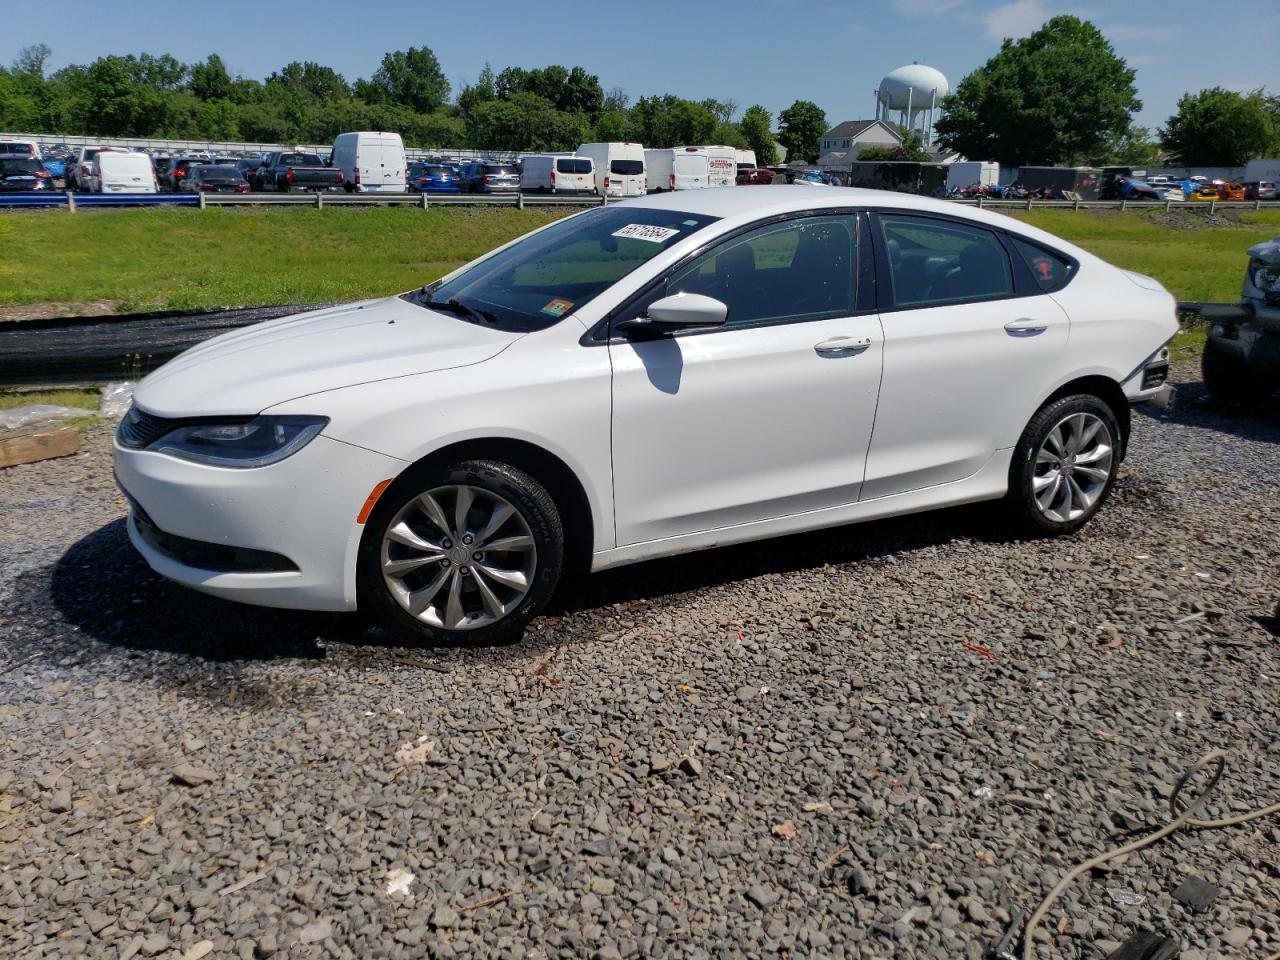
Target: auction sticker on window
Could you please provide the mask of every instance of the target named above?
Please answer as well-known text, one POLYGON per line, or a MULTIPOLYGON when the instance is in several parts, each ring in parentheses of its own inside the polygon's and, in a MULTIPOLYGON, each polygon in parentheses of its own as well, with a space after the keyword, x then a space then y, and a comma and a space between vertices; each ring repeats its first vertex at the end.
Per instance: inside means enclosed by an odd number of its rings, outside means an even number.
POLYGON ((556 317, 561 317, 573 306, 573 302, 566 300, 557 298, 550 301, 541 309, 541 312, 556 317))
POLYGON ((663 243, 673 236, 677 235, 680 231, 676 229, 645 224, 629 224, 611 234, 616 237, 638 239, 656 243, 663 243))

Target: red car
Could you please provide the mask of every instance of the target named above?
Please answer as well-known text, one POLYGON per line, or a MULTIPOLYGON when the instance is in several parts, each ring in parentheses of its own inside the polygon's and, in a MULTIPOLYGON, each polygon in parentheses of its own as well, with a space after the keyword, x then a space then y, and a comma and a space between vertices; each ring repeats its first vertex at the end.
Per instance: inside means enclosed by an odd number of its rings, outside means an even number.
POLYGON ((753 167, 744 164, 737 167, 736 183, 740 185, 771 184, 774 178, 774 173, 766 168, 753 167))

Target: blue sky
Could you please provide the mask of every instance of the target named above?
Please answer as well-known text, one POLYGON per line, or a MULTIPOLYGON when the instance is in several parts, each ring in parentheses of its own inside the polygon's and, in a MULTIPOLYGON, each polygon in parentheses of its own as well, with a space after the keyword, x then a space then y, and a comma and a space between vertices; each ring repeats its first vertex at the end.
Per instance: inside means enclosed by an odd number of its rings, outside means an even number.
POLYGON ((495 66, 581 65, 598 75, 606 90, 619 85, 632 97, 669 92, 696 100, 709 96, 746 106, 759 102, 775 114, 798 98, 816 101, 831 121, 874 117, 874 89, 886 71, 914 60, 934 65, 954 83, 997 51, 1002 36, 1024 36, 1053 15, 1066 12, 1092 19, 1137 72, 1137 86, 1144 105, 1137 122, 1155 129, 1167 119, 1182 92, 1215 85, 1241 90, 1263 86, 1280 93, 1280 4, 1275 0, 1241 0, 1224 16, 1195 0, 1173 0, 1151 5, 1074 5, 1042 0, 883 0, 877 4, 782 0, 759 4, 639 2, 635 3, 482 0, 470 3, 328 0, 231 0, 205 5, 61 0, 43 27, 21 17, 0 36, 0 62, 10 63, 23 45, 44 41, 53 48, 52 68, 110 53, 167 52, 187 62, 217 51, 233 71, 261 79, 288 60, 313 60, 335 67, 349 80, 372 74, 385 51, 423 45, 433 48, 454 87, 475 77, 486 60, 495 66))

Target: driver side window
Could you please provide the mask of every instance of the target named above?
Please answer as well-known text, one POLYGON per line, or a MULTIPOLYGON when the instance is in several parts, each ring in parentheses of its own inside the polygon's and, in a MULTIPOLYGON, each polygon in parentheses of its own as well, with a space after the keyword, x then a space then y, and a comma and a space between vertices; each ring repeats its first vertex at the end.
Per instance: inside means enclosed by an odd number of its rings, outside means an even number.
POLYGON ((728 308, 726 327, 806 321, 854 314, 857 262, 857 219, 851 214, 792 219, 764 226, 718 245, 677 272, 667 281, 664 296, 685 292, 705 295, 725 303, 728 308))

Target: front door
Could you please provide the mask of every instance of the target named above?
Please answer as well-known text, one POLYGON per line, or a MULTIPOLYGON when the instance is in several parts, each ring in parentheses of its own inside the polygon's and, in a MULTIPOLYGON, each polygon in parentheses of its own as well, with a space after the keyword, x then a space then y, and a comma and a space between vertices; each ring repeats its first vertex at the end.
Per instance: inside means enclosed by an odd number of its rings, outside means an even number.
POLYGON ((858 218, 853 213, 784 219, 728 239, 679 269, 636 309, 638 313, 656 298, 684 291, 713 297, 728 305, 727 324, 653 340, 614 340, 609 347, 613 372, 613 453, 616 537, 619 546, 748 523, 854 502, 859 498, 881 375, 882 343, 880 323, 874 311, 857 310, 858 218))

